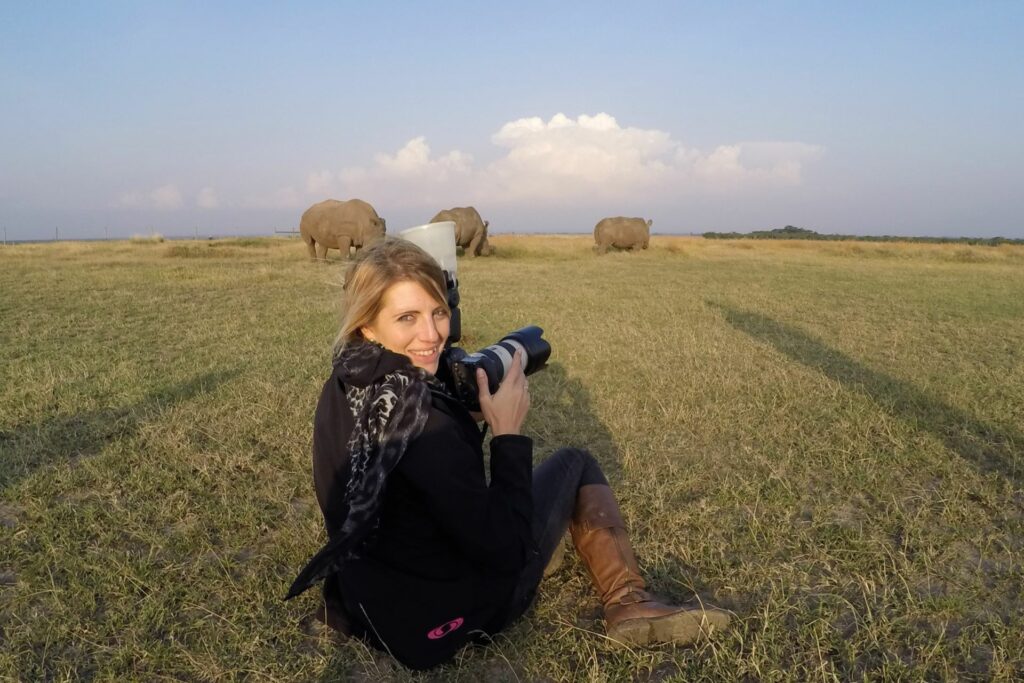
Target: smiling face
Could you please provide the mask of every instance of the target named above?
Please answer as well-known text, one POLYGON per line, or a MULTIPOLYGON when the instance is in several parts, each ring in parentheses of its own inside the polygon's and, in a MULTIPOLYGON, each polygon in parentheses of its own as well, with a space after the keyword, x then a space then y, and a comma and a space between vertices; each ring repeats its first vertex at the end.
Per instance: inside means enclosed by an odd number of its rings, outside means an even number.
POLYGON ((389 350, 409 357, 413 364, 433 374, 437 371, 440 355, 450 330, 450 319, 445 307, 428 293, 419 283, 412 281, 399 281, 389 287, 383 295, 381 309, 372 323, 360 328, 363 337, 381 344, 389 350))

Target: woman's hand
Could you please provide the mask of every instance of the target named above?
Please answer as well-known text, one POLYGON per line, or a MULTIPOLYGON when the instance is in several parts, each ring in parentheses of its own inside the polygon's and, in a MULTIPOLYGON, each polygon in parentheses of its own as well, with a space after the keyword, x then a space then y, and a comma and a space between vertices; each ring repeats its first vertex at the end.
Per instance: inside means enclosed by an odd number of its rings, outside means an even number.
POLYGON ((494 394, 490 394, 486 374, 481 368, 476 371, 480 407, 483 417, 490 427, 494 436, 506 434, 519 434, 530 405, 527 380, 523 370, 522 351, 518 350, 514 354, 510 370, 494 394))

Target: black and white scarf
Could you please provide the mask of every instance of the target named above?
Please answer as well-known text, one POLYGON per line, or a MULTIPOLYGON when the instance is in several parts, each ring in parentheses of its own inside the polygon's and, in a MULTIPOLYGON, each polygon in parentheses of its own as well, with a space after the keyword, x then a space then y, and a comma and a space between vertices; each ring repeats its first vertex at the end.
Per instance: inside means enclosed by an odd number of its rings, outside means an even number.
MULTIPOLYGON (((290 587, 286 600, 300 594, 319 581, 340 570, 347 560, 355 556, 377 527, 378 515, 387 478, 404 454, 410 442, 423 431, 430 409, 430 387, 442 388, 441 382, 427 372, 409 363, 362 387, 345 384, 345 396, 354 421, 354 427, 346 447, 350 472, 344 496, 348 511, 341 528, 309 562, 290 587)), ((375 368, 386 349, 375 343, 355 343, 346 346, 335 360, 343 376, 359 376, 375 368)))

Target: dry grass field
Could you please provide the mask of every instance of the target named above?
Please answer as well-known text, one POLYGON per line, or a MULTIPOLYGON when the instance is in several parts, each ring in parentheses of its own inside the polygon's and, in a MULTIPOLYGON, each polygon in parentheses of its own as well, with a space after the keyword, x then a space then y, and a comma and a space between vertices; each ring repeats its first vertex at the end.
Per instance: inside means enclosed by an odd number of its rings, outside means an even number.
POLYGON ((37 244, 0 247, 0 680, 118 680, 801 681, 1022 680, 1024 661, 1024 248, 855 243, 719 241, 655 236, 646 252, 593 255, 590 237, 498 236, 495 257, 459 261, 466 347, 479 347, 524 324, 540 324, 554 347, 550 367, 530 380, 534 405, 527 423, 538 461, 560 445, 588 446, 605 466, 632 528, 641 564, 656 591, 683 600, 695 594, 737 612, 736 627, 695 648, 616 649, 603 639, 597 602, 575 558, 544 583, 535 609, 488 648, 466 648, 453 664, 416 676, 359 642, 340 643, 302 619, 316 603, 312 593, 284 604, 285 588, 324 537, 310 476, 310 428, 316 397, 328 373, 343 263, 311 264, 301 243, 291 239, 37 244))

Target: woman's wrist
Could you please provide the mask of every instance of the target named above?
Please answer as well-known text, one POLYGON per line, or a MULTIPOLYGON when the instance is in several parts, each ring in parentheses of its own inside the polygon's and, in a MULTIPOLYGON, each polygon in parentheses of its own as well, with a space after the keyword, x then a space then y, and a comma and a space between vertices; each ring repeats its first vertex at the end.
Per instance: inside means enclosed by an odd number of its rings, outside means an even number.
POLYGON ((500 420, 496 420, 488 424, 490 424, 491 431, 493 436, 497 436, 509 434, 519 434, 521 425, 514 425, 500 420))

